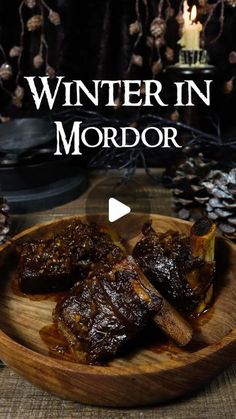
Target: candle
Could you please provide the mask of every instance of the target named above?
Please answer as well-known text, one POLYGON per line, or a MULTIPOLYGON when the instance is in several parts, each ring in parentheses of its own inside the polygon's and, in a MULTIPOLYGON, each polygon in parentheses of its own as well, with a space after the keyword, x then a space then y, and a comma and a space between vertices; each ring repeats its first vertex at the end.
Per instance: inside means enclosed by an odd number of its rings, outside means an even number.
POLYGON ((186 0, 185 0, 184 4, 183 15, 184 20, 183 35, 180 41, 179 42, 182 47, 186 49, 193 50, 199 50, 200 48, 200 34, 202 30, 202 26, 200 22, 195 22, 195 21, 197 14, 197 9, 195 5, 192 8, 191 12, 188 11, 188 4, 186 0))

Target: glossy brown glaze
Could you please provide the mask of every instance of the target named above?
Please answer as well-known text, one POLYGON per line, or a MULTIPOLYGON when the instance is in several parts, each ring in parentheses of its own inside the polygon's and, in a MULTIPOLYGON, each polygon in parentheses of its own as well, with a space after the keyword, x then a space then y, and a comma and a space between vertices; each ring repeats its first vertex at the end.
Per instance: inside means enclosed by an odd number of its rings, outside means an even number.
POLYGON ((78 355, 78 359, 93 364, 103 360, 110 356, 114 356, 121 347, 130 339, 146 326, 147 322, 151 320, 153 316, 161 310, 162 306, 162 298, 156 295, 155 291, 146 288, 141 279, 132 258, 128 256, 120 262, 115 264, 109 269, 102 269, 94 274, 85 281, 78 283, 64 299, 58 303, 54 312, 54 319, 58 328, 67 339, 71 346, 78 355))
MULTIPOLYGON (((188 347, 176 349, 175 345, 169 345, 168 350, 153 350, 161 340, 156 328, 152 329, 151 336, 137 336, 134 347, 125 348, 124 352, 104 366, 81 365, 75 362, 63 360, 49 354, 48 346, 38 333, 43 327, 52 323, 52 311, 55 306, 55 301, 48 300, 34 301, 13 293, 10 283, 17 275, 16 259, 14 255, 16 246, 21 245, 22 241, 44 239, 64 228, 71 220, 61 219, 44 225, 36 226, 22 233, 1 248, 0 255, 0 358, 16 372, 34 384, 61 397, 86 403, 107 406, 132 406, 152 404, 165 401, 191 393, 200 388, 235 360, 236 342, 236 313, 235 309, 236 291, 236 248, 234 244, 218 238, 216 242, 216 277, 214 307, 205 315, 210 317, 200 321, 194 335, 196 342, 204 343, 204 347, 195 347, 190 351, 188 347)), ((161 232, 176 230, 183 234, 189 234, 191 224, 164 216, 152 215, 154 229, 161 232)), ((141 236, 133 238, 128 243, 131 251, 141 236)), ((124 227, 127 233, 134 227, 126 223, 124 227)))
POLYGON ((77 282, 85 279, 95 264, 102 260, 108 260, 110 264, 112 260, 120 260, 123 255, 121 248, 113 243, 111 236, 105 232, 100 230, 96 224, 87 224, 79 221, 73 222, 64 228, 61 232, 46 240, 31 240, 24 243, 19 250, 19 265, 18 274, 19 286, 22 292, 29 294, 40 294, 68 290, 77 282))
POLYGON ((157 289, 172 305, 186 314, 191 314, 204 297, 212 282, 215 270, 214 263, 208 262, 192 257, 190 243, 190 237, 182 235, 175 231, 170 231, 159 234, 154 231, 150 224, 146 224, 143 229, 143 237, 136 245, 133 251, 133 255, 136 261, 144 273, 157 289), (187 279, 196 271, 201 278, 200 286, 192 286, 187 279))

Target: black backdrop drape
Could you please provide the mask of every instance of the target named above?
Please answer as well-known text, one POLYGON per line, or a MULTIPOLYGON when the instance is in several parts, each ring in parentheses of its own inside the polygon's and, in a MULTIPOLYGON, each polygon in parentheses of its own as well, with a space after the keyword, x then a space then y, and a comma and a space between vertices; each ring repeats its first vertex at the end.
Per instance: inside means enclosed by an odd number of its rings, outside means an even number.
MULTIPOLYGON (((62 24, 59 30, 46 22, 46 30, 48 35, 49 51, 49 61, 55 68, 58 74, 62 74, 68 77, 86 80, 97 79, 114 79, 127 78, 127 70, 131 56, 134 38, 129 35, 129 24, 136 20, 135 0, 47 0, 47 4, 60 13, 62 20, 62 24)), ((223 95, 223 82, 233 77, 236 73, 236 64, 230 64, 228 58, 231 51, 236 50, 236 8, 225 7, 224 29, 223 34, 217 42, 212 44, 208 42, 208 50, 212 62, 217 68, 217 85, 218 95, 214 100, 214 106, 219 114, 226 128, 235 121, 236 89, 232 91, 230 95, 223 95)), ((7 53, 13 45, 17 45, 19 41, 20 26, 18 15, 19 0, 0 0, 0 40, 7 53)), ((23 62, 23 71, 24 75, 41 74, 40 70, 35 70, 32 65, 32 58, 37 53, 39 33, 26 34, 25 39, 25 52, 23 62)), ((27 97, 23 108, 18 110, 11 106, 5 93, 0 90, 0 109, 4 108, 13 116, 31 115, 33 111, 31 97, 27 97)), ((142 68, 134 67, 129 78, 150 78, 151 74, 146 55, 146 43, 144 38, 140 43, 136 52, 142 54, 144 58, 144 64, 142 68)), ((219 12, 217 12, 208 27, 207 36, 208 40, 219 30, 219 12)), ((172 48, 176 43, 176 27, 174 18, 167 34, 167 42, 172 48)), ((158 0, 147 0, 150 22, 157 14, 158 0)), ((170 2, 177 11, 180 0, 170 2)), ((25 10, 26 16, 33 13, 29 10, 25 10)), ((140 12, 145 14, 144 6, 141 6, 140 12)), ((12 82, 7 82, 6 86, 10 88, 12 82)))

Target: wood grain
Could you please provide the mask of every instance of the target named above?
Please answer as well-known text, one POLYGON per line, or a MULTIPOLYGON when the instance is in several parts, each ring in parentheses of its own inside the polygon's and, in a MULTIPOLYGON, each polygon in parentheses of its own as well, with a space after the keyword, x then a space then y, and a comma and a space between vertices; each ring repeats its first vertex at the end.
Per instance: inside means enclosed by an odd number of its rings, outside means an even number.
MULTIPOLYGON (((0 254, 1 272, 0 318, 0 356, 10 367, 33 383, 49 391, 66 398, 92 404, 111 406, 132 406, 149 404, 167 400, 189 393, 200 387, 221 371, 235 359, 236 335, 236 314, 234 310, 236 292, 235 275, 235 258, 236 250, 234 245, 219 238, 217 242, 218 254, 218 271, 216 300, 211 314, 197 324, 194 341, 196 346, 188 349, 178 349, 174 346, 168 346, 165 351, 143 346, 137 347, 130 353, 111 362, 107 366, 101 367, 85 366, 61 360, 48 356, 48 348, 41 339, 39 333, 40 329, 47 324, 51 323, 51 311, 56 302, 51 300, 34 301, 13 292, 11 283, 16 274, 15 245, 30 237, 47 237, 52 230, 61 228, 67 221, 60 220, 41 226, 36 226, 17 236, 14 240, 3 247, 0 254)), ((171 228, 187 233, 190 227, 188 223, 162 216, 153 215, 154 227, 161 232, 171 228)), ((132 246, 137 238, 133 238, 130 244, 132 246)))

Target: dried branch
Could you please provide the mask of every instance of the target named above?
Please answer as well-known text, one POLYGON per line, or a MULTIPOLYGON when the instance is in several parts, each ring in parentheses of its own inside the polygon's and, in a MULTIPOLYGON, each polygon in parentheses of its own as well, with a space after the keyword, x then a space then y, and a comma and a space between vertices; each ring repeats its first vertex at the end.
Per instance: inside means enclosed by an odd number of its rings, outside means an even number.
POLYGON ((0 51, 2 54, 2 55, 5 63, 7 60, 6 54, 2 45, 0 43, 0 51))
POLYGON ((23 12, 24 0, 21 1, 23 2, 21 2, 18 10, 20 23, 21 30, 20 35, 20 43, 19 41, 20 48, 20 52, 18 56, 17 62, 17 66, 18 70, 16 77, 16 85, 18 85, 20 77, 21 77, 21 63, 22 57, 24 50, 24 40, 25 28, 23 16, 23 12))
MULTIPOLYGON (((106 150, 102 148, 91 160, 89 166, 93 168, 102 167, 106 170, 113 168, 119 169, 122 173, 122 178, 126 178, 134 174, 136 169, 140 163, 145 170, 146 174, 156 182, 157 178, 153 176, 147 164, 146 157, 147 148, 142 144, 140 144, 132 149, 112 147, 106 150)), ((217 135, 214 135, 189 126, 180 122, 174 122, 162 117, 150 114, 141 116, 138 121, 139 131, 142 131, 143 128, 147 126, 162 126, 164 125, 173 126, 189 134, 190 137, 188 145, 198 144, 202 144, 202 147, 206 149, 210 147, 215 152, 218 150, 229 148, 233 154, 236 152, 236 138, 226 139, 223 140, 220 135, 219 124, 216 126, 217 130, 217 135)), ((116 121, 106 119, 100 120, 99 114, 96 119, 100 126, 105 122, 118 128, 123 125, 122 121, 116 121)), ((119 136, 116 140, 118 144, 122 140, 119 136)), ((92 122, 94 124, 94 118, 92 122)), ((127 138, 129 139, 129 134, 127 138)))
POLYGON ((137 37, 135 41, 132 49, 130 61, 128 67, 126 71, 127 79, 133 64, 133 56, 136 49, 143 35, 143 26, 140 12, 139 5, 139 0, 136 0, 135 4, 136 16, 139 27, 139 31, 137 37))
POLYGON ((220 27, 219 33, 217 35, 210 43, 213 43, 217 41, 221 36, 223 32, 224 24, 224 16, 225 4, 225 0, 217 0, 215 4, 213 4, 210 10, 207 18, 205 23, 203 27, 203 34, 205 38, 206 29, 212 19, 214 14, 219 6, 221 5, 221 10, 219 19, 220 27))

